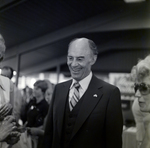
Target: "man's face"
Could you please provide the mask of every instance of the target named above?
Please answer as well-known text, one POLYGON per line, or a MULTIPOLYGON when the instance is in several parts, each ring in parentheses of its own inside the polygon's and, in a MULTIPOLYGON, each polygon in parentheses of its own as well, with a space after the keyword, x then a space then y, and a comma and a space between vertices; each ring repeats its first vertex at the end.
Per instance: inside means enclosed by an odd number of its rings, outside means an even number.
POLYGON ((150 76, 145 77, 143 80, 137 81, 136 85, 137 83, 139 87, 136 88, 140 88, 136 91, 135 95, 137 98, 138 96, 138 98, 140 109, 141 111, 146 112, 150 112, 150 76))
POLYGON ((91 66, 95 63, 96 59, 96 56, 94 55, 93 54, 90 48, 89 49, 89 45, 87 41, 88 40, 79 39, 75 41, 70 45, 70 46, 68 50, 67 62, 72 78, 73 78, 77 81, 79 81, 83 79, 88 75, 89 75, 89 74, 91 70, 91 66))

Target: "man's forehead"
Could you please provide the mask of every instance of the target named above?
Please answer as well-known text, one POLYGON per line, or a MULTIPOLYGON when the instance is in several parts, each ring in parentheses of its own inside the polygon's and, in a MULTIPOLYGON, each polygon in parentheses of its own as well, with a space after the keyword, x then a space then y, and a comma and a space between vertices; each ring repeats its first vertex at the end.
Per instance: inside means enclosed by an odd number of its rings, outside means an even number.
POLYGON ((80 44, 72 44, 69 48, 68 50, 68 54, 72 54, 80 56, 84 56, 88 54, 91 54, 91 50, 88 45, 80 44))
POLYGON ((83 51, 79 52, 78 51, 74 52, 76 51, 71 52, 73 51, 67 53, 69 54, 67 56, 69 57, 82 58, 89 56, 90 56, 90 53, 86 52, 81 52, 83 51))
POLYGON ((87 39, 83 38, 79 39, 78 39, 72 42, 73 43, 69 46, 73 46, 75 48, 85 48, 89 47, 89 44, 87 39))

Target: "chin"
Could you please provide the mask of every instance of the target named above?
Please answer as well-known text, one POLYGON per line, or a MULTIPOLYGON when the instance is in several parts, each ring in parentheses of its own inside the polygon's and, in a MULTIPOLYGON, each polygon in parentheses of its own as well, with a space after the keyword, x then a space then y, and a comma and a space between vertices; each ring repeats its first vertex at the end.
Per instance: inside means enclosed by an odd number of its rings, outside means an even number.
POLYGON ((72 78, 78 81, 80 80, 79 76, 74 74, 70 75, 72 76, 72 78))
POLYGON ((81 80, 75 77, 71 77, 77 81, 79 81, 81 80))
POLYGON ((141 112, 148 112, 148 110, 144 108, 140 108, 141 112))

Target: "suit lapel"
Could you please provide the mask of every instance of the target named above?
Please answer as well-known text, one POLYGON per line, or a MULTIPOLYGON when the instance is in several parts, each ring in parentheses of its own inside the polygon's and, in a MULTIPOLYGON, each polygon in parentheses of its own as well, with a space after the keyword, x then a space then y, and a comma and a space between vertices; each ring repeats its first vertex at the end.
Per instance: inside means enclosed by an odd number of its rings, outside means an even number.
POLYGON ((58 90, 59 93, 61 91, 62 92, 60 98, 59 97, 57 104, 58 102, 59 109, 56 111, 58 111, 57 118, 58 123, 57 121, 58 125, 58 131, 60 135, 61 138, 61 136, 62 128, 64 116, 65 110, 66 101, 68 100, 68 95, 71 83, 73 82, 71 81, 66 82, 68 83, 64 83, 64 84, 61 89, 62 90, 58 90))
POLYGON ((76 121, 73 132, 71 138, 75 135, 85 121, 88 117, 97 104, 100 100, 103 94, 101 90, 100 92, 99 90, 102 86, 99 82, 99 80, 94 76, 93 76, 88 88, 84 95, 84 99, 77 118, 76 121))

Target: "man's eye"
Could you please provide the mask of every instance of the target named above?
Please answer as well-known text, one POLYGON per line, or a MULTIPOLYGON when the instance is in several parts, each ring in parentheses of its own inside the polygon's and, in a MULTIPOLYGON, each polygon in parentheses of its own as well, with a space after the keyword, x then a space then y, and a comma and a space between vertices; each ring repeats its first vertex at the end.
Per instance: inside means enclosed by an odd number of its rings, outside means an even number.
POLYGON ((82 58, 78 58, 78 61, 82 61, 84 59, 82 58))
POLYGON ((73 58, 72 57, 68 57, 68 60, 72 60, 73 58))

